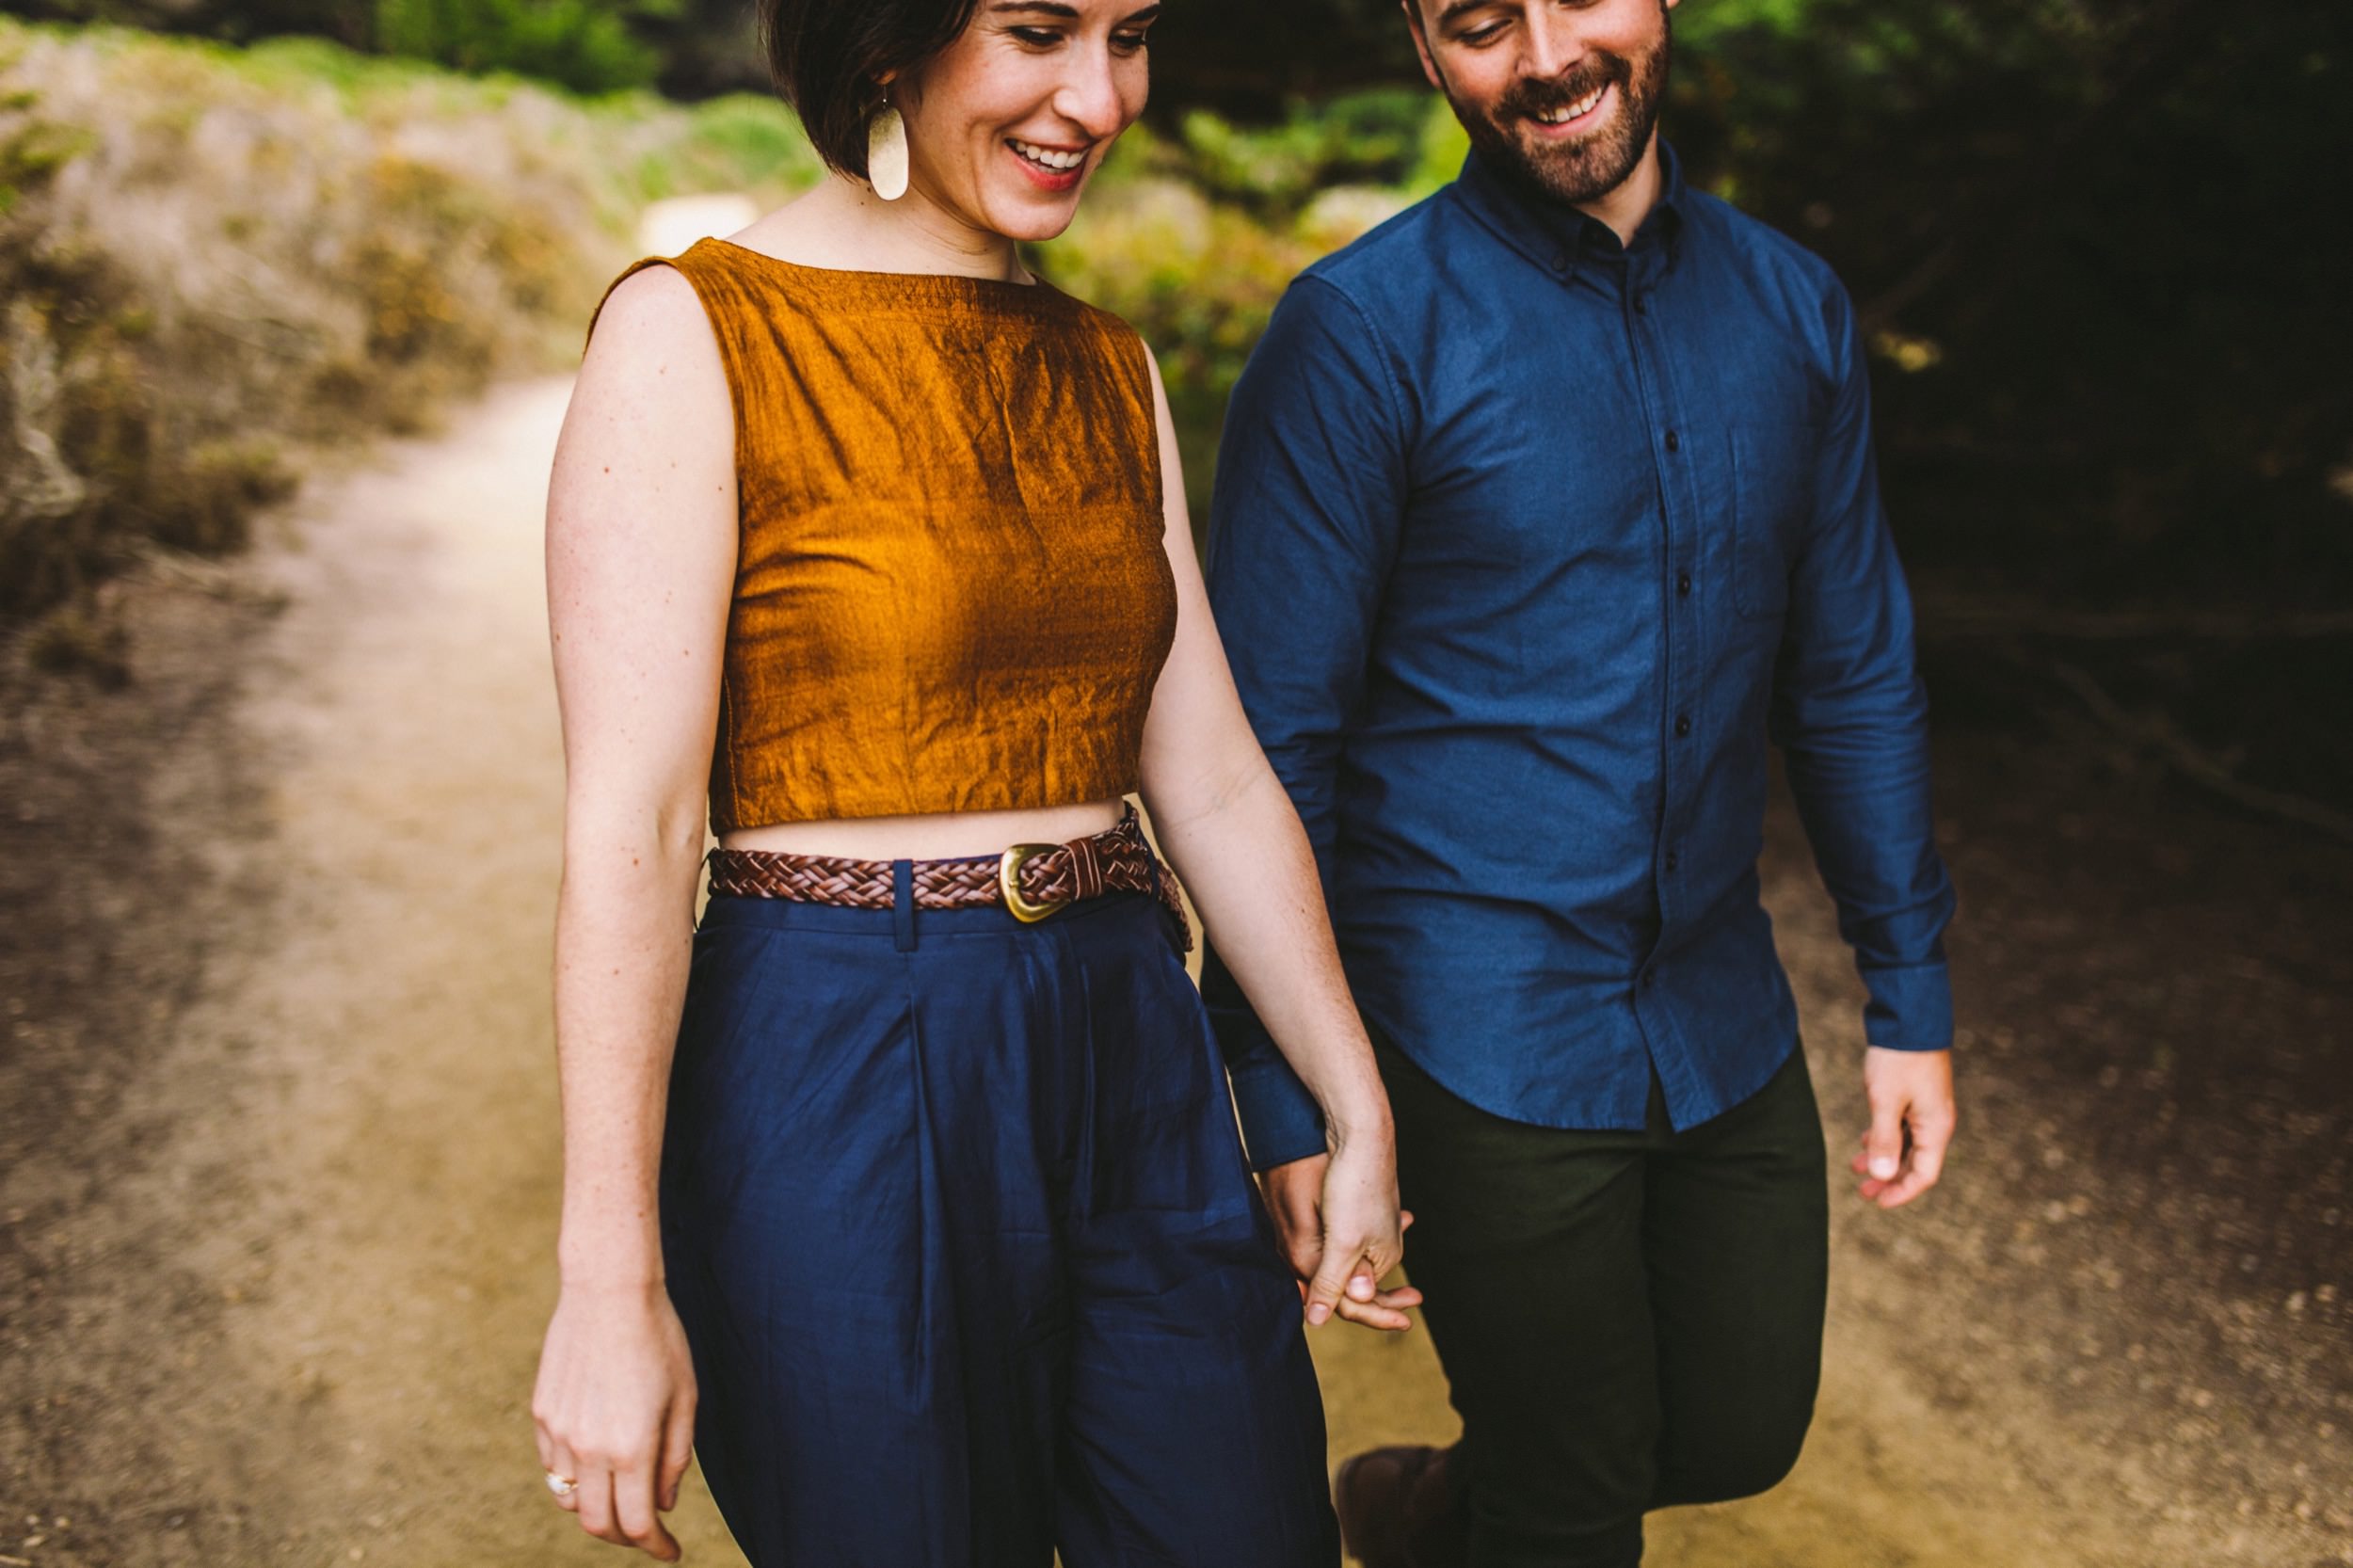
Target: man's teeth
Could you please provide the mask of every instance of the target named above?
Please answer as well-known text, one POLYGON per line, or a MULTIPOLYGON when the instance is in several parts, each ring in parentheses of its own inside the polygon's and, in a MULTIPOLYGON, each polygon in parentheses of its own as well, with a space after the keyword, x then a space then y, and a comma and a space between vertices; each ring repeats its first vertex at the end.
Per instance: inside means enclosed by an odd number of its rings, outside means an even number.
POLYGON ((1024 157, 1047 169, 1062 172, 1077 168, 1084 162, 1086 154, 1083 151, 1064 152, 1048 149, 1016 139, 1010 142, 1015 150, 1024 157))
POLYGON ((1591 112, 1599 104, 1608 89, 1608 83, 1586 97, 1556 110, 1538 114, 1533 117, 1541 122, 1550 124, 1565 123, 1591 112))

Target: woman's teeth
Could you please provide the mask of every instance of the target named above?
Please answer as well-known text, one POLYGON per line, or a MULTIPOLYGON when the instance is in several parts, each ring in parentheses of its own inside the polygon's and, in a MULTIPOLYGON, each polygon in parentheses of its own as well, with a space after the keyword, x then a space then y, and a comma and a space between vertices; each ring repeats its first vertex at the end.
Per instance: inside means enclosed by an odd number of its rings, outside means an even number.
POLYGON ((1605 84, 1584 98, 1555 110, 1537 114, 1532 117, 1542 123, 1560 124, 1580 118, 1597 107, 1608 90, 1609 84, 1605 84))
POLYGON ((1048 149, 1016 139, 1009 142, 1016 152, 1045 169, 1055 172, 1066 172, 1080 167, 1087 157, 1084 151, 1064 152, 1048 149))

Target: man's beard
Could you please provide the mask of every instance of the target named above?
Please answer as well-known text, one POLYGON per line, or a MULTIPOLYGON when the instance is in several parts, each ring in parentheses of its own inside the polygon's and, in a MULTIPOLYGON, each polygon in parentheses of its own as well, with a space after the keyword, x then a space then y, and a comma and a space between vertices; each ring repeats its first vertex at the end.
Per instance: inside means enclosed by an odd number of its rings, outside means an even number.
POLYGON ((1661 38, 1655 48, 1634 58, 1595 51, 1562 76, 1546 80, 1521 78, 1497 104, 1494 119, 1448 93, 1449 104, 1477 151, 1500 173, 1540 196, 1571 205, 1590 204, 1621 185, 1634 172, 1650 142, 1665 95, 1672 50, 1671 26, 1663 6, 1661 38), (1552 111, 1576 103, 1606 85, 1615 85, 1620 102, 1608 125, 1594 134, 1562 145, 1531 147, 1522 140, 1517 127, 1525 116, 1552 111))

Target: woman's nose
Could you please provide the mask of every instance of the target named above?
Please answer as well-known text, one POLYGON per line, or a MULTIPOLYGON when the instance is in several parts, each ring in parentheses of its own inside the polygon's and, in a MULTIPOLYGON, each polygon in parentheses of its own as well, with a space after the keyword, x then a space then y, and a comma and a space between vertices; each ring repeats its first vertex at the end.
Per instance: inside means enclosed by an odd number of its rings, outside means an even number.
POLYGON ((1055 97, 1055 109, 1094 139, 1107 138, 1122 129, 1123 108, 1108 51, 1086 51, 1087 57, 1075 63, 1055 97))

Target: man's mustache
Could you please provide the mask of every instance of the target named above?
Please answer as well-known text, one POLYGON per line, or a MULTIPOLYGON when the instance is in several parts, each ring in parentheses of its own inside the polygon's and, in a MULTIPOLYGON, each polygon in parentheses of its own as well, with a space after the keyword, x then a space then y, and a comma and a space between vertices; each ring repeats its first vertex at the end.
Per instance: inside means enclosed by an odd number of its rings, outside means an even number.
POLYGON ((1552 112, 1585 98, 1603 86, 1613 83, 1623 86, 1631 80, 1632 63, 1613 55, 1595 53, 1569 71, 1550 78, 1520 78, 1497 102, 1498 116, 1537 115, 1552 112))

